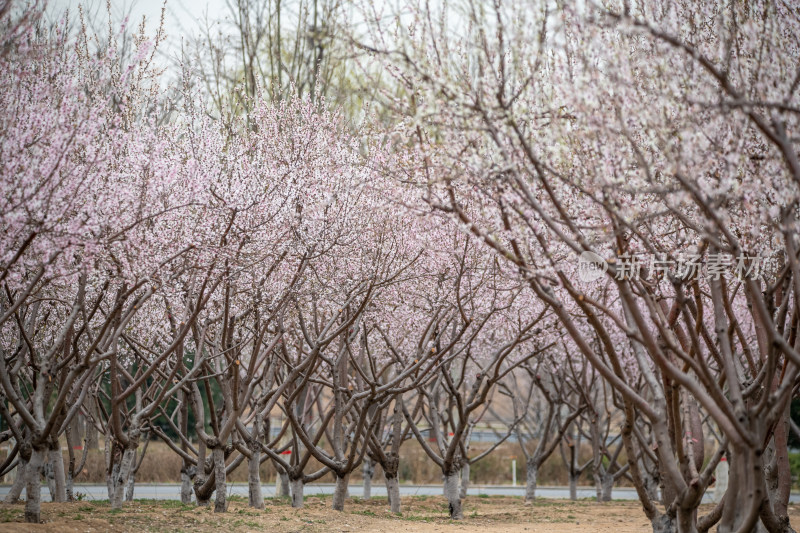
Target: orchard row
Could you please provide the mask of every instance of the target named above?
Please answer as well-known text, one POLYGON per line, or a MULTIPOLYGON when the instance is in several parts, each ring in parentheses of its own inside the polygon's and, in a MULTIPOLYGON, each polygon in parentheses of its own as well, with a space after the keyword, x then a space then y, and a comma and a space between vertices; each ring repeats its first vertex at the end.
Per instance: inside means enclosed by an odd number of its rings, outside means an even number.
POLYGON ((46 31, 41 14, 0 3, 0 440, 14 442, 0 473, 18 472, 10 500, 26 492, 26 520, 39 522, 42 472, 52 472, 54 499, 65 500, 82 468, 80 459, 64 465, 60 446, 80 446, 75 426, 83 420, 105 437, 109 501, 121 508, 148 440, 163 440, 182 466, 182 500, 226 511, 226 477, 238 467, 248 469, 250 506, 263 508, 259 464, 271 461, 296 507, 303 506, 303 485, 334 474, 333 509, 343 510, 351 472, 381 465, 393 512, 400 512, 398 470, 403 444, 414 438, 442 473, 451 518, 460 519, 471 466, 512 436, 520 445, 527 464, 527 499, 534 499, 538 468, 557 448, 564 454, 571 483, 590 465, 602 501, 622 477, 634 485, 654 532, 788 530, 790 405, 800 386, 800 264, 798 255, 800 14, 786 3, 648 2, 569 6, 513 1, 453 6, 411 2, 394 18, 361 5, 360 25, 324 28, 295 41, 311 47, 290 60, 271 42, 266 53, 253 42, 256 4, 240 3, 241 68, 216 80, 240 80, 228 95, 212 90, 206 70, 186 60, 175 83, 156 67, 161 38, 110 32, 105 40, 63 22, 46 31), (632 277, 616 258, 645 255, 674 264, 689 256, 702 263, 721 257, 751 258, 741 267, 754 275, 651 275, 645 262, 632 277), (335 41, 357 51, 348 72, 372 98, 357 115, 324 95, 335 41), (700 516, 698 508, 722 460, 731 465, 728 491, 712 511, 700 516), (493 426, 498 442, 477 454, 470 450, 471 432, 493 426), (592 459, 581 466, 576 439, 591 442, 592 459), (279 63, 268 68, 255 60, 262 51, 279 63), (583 269, 586 256, 603 268, 583 269))

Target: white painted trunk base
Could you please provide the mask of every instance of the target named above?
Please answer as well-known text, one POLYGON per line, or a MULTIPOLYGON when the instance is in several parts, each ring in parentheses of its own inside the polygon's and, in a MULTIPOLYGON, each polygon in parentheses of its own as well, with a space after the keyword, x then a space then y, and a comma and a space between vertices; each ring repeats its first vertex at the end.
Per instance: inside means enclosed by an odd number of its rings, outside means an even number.
POLYGON ((458 520, 462 519, 463 517, 462 505, 460 495, 460 476, 458 471, 445 475, 444 491, 449 504, 449 514, 451 519, 458 520))

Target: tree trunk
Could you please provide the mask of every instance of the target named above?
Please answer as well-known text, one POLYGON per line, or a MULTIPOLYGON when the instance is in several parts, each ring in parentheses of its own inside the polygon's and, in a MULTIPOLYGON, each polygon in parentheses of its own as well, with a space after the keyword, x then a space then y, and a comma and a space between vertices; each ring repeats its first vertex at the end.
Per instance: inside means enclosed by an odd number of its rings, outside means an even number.
POLYGON ((125 448, 122 457, 117 475, 113 479, 113 497, 111 503, 112 509, 121 509, 122 507, 126 489, 131 473, 135 456, 136 448, 125 448))
POLYGON ((67 501, 66 486, 66 479, 63 458, 58 441, 56 439, 55 446, 48 451, 49 462, 51 465, 53 477, 55 494, 51 501, 62 503, 67 501))
POLYGON ((449 505, 449 514, 451 519, 455 520, 459 520, 463 518, 463 515, 459 487, 459 472, 456 471, 445 475, 444 489, 449 505))
POLYGON ((76 466, 75 449, 80 440, 81 415, 79 413, 72 421, 65 432, 66 438, 66 442, 68 453, 68 461, 66 469, 66 495, 67 501, 74 501, 74 480, 73 478, 76 473, 76 466))
MULTIPOLYGON (((200 507, 208 507, 210 504, 210 496, 213 491, 209 491, 207 492, 201 489, 202 490, 195 490, 195 495, 197 499, 197 505, 200 507)), ((194 485, 202 487, 206 483, 202 480, 195 480, 194 485)))
POLYGON ((336 475, 336 483, 333 497, 332 508, 338 511, 343 511, 345 500, 347 496, 347 491, 350 474, 348 473, 343 476, 336 475))
POLYGON ((138 455, 136 449, 134 451, 130 473, 126 482, 126 490, 125 501, 132 502, 134 497, 137 456, 138 455))
POLYGON ((637 460, 638 467, 641 474, 643 484, 649 498, 655 502, 660 501, 659 488, 659 477, 656 469, 649 469, 644 460, 642 460, 640 456, 637 460))
MULTIPOLYGON (((786 422, 784 418, 776 427, 774 434, 763 455, 764 469, 764 476, 768 498, 768 502, 780 525, 785 531, 784 522, 787 526, 789 522, 788 513, 788 503, 791 485, 791 471, 788 458, 786 427, 786 422)), ((761 529, 765 528, 762 524, 761 529)))
POLYGON ((526 479, 525 502, 526 504, 530 504, 534 502, 536 498, 536 491, 538 479, 538 465, 536 461, 532 460, 528 460, 526 463, 526 479))
POLYGON ((128 502, 132 502, 134 498, 135 486, 135 473, 131 472, 129 479, 127 483, 127 489, 125 499, 128 502))
POLYGON ((66 486, 66 490, 67 500, 71 502, 75 501, 74 490, 74 479, 71 471, 68 471, 67 474, 66 486))
POLYGON ((602 466, 595 463, 593 466, 593 477, 595 485, 596 493, 596 501, 601 503, 602 499, 602 481, 605 471, 602 466))
POLYGON ((118 475, 119 469, 119 463, 115 463, 110 473, 106 472, 107 488, 109 502, 113 501, 114 493, 114 481, 118 475))
POLYGON ((22 491, 27 482, 26 472, 27 466, 27 461, 24 461, 21 457, 17 466, 16 478, 9 492, 3 501, 7 504, 12 504, 18 501, 22 491))
POLYGON ((759 506, 765 495, 764 491, 763 466, 755 456, 755 451, 746 448, 738 449, 732 447, 728 456, 729 471, 728 492, 735 497, 730 501, 731 505, 725 505, 720 522, 717 529, 718 533, 728 533, 745 530, 749 531, 755 528, 758 515, 753 513, 754 507, 759 506))
POLYGON ((388 500, 391 508, 391 512, 397 514, 401 513, 401 503, 399 491, 399 482, 398 478, 399 462, 399 457, 397 453, 392 452, 387 455, 387 461, 381 465, 383 469, 388 500))
POLYGON ((659 478, 660 482, 659 486, 660 488, 661 504, 668 509, 678 496, 676 490, 674 483, 670 479, 669 475, 666 471, 666 467, 663 466, 663 463, 659 463, 659 478))
POLYGON ((114 485, 114 480, 118 472, 119 464, 115 457, 116 448, 113 444, 108 434, 106 435, 104 449, 104 453, 106 468, 106 478, 108 498, 109 502, 113 501, 114 485))
POLYGON ((466 461, 462 467, 461 473, 461 477, 460 498, 462 499, 466 498, 469 485, 470 477, 470 464, 466 461))
POLYGON ((614 476, 610 474, 606 473, 601 477, 601 484, 600 501, 605 502, 610 502, 612 499, 613 489, 615 481, 614 476))
POLYGON ((286 471, 276 463, 277 476, 276 477, 276 496, 281 497, 290 497, 290 484, 288 475, 286 471))
POLYGON ((577 482, 579 476, 572 472, 569 472, 569 494, 570 500, 577 500, 577 482))
POLYGON ((293 508, 303 508, 303 492, 304 486, 303 481, 301 476, 299 479, 290 479, 291 495, 291 504, 293 508))
POLYGON ((697 508, 683 509, 679 507, 677 511, 677 521, 678 531, 681 533, 697 533, 697 508))
POLYGON ((760 507, 759 514, 759 520, 754 531, 758 533, 796 533, 790 524, 789 517, 780 515, 775 512, 772 505, 768 499, 764 499, 760 507))
POLYGON ((260 478, 260 465, 261 451, 256 442, 251 448, 251 457, 248 463, 248 478, 249 500, 249 506, 258 509, 264 509, 264 502, 260 478))
POLYGON ((49 450, 46 455, 43 467, 44 475, 50 495, 51 501, 56 502, 56 495, 55 478, 53 466, 49 450))
POLYGON ((32 452, 31 457, 26 468, 26 490, 25 521, 29 523, 40 523, 41 501, 41 479, 43 467, 43 462, 44 450, 35 448, 32 452))
POLYGON ((659 513, 656 517, 651 520, 651 525, 653 529, 653 533, 674 533, 678 531, 674 520, 667 515, 659 513))
POLYGON ((599 502, 606 502, 611 501, 612 491, 615 480, 613 475, 609 473, 603 465, 595 463, 596 467, 594 468, 593 475, 596 491, 596 500, 599 502))
POLYGON ((93 423, 87 421, 86 428, 86 445, 89 450, 99 450, 99 441, 98 432, 96 428, 93 423))
POLYGON ((374 474, 374 465, 371 459, 366 456, 363 461, 363 466, 362 470, 363 478, 363 499, 367 500, 371 499, 371 492, 372 478, 374 474))
POLYGON ((99 449, 99 438, 98 431, 94 423, 97 409, 93 401, 90 401, 85 404, 91 417, 86 417, 84 421, 85 433, 85 445, 90 450, 95 450, 99 449))
POLYGON ((391 512, 397 514, 401 514, 401 503, 399 489, 399 484, 396 472, 392 473, 384 471, 388 500, 391 508, 391 512))
POLYGON ((215 489, 216 491, 214 512, 226 512, 226 494, 227 490, 226 483, 226 470, 225 466, 224 449, 220 446, 213 448, 212 454, 215 472, 215 489))
POLYGON ((187 467, 185 463, 184 466, 181 470, 181 501, 183 505, 190 505, 192 502, 192 492, 191 473, 188 469, 192 466, 187 467))
MULTIPOLYGON (((198 464, 195 477, 193 481, 193 487, 198 506, 205 507, 209 506, 211 496, 214 491, 212 478, 214 478, 213 461, 208 468, 212 468, 210 475, 206 469, 209 464, 204 458, 204 451, 198 458, 198 464)), ((200 445, 202 448, 205 444, 201 439, 200 445)))

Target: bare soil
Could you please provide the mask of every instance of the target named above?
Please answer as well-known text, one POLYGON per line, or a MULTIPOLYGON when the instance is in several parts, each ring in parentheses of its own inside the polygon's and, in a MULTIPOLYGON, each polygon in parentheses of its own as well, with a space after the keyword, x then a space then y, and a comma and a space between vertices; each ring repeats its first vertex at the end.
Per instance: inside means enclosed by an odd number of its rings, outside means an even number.
MULTIPOLYGON (((292 509, 286 500, 267 500, 264 512, 251 509, 240 499, 231 500, 227 513, 214 513, 212 509, 182 505, 178 502, 138 500, 128 504, 120 511, 112 511, 107 502, 79 502, 64 504, 42 503, 42 524, 35 525, 23 523, 23 504, 10 505, 0 504, 0 531, 17 533, 42 532, 86 533, 103 532, 157 532, 228 533, 262 532, 277 533, 302 532, 353 532, 456 533, 479 531, 483 533, 518 532, 573 532, 638 533, 652 530, 637 502, 598 503, 590 501, 541 500, 533 505, 523 505, 521 498, 503 497, 470 497, 464 501, 464 520, 452 521, 447 518, 447 504, 443 497, 404 497, 402 516, 391 515, 385 497, 367 501, 352 499, 347 501, 343 512, 332 511, 329 497, 307 497, 304 509, 292 509)), ((792 524, 800 524, 800 507, 792 506, 790 512, 792 524)))

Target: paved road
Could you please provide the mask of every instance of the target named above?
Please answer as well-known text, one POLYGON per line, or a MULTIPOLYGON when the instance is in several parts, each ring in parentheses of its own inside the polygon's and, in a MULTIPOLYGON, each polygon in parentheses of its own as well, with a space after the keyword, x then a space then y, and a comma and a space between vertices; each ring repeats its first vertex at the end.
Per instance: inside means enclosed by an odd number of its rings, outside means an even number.
MULTIPOLYGON (((136 484, 135 499, 179 500, 180 496, 179 484, 136 484)), ((467 494, 480 495, 524 496, 524 486, 471 486, 467 494)), ((402 496, 425 495, 441 495, 443 490, 441 485, 401 485, 400 490, 402 496)), ((108 499, 106 485, 75 485, 76 492, 83 493, 87 499, 101 500, 108 499)), ((537 497, 548 499, 566 499, 570 496, 567 487, 538 487, 537 497)), ((333 494, 334 484, 310 484, 305 487, 304 495, 333 494)), ((633 488, 614 488, 613 499, 624 500, 636 500, 637 496, 633 488)), ((228 493, 247 497, 247 484, 228 484, 228 493)), ((594 487, 579 487, 577 495, 579 499, 595 497, 596 493, 594 487)), ((372 485, 372 496, 386 496, 385 486, 380 485, 372 485)), ((265 497, 275 496, 275 484, 263 485, 263 493, 265 497)), ((351 485, 349 489, 350 495, 358 497, 363 495, 362 485, 351 485)), ((46 487, 42 487, 42 501, 50 501, 50 494, 46 487)), ((10 486, 0 486, 0 501, 7 494, 10 486)), ((800 502, 800 493, 792 493, 791 502, 800 502)), ((711 502, 711 494, 707 492, 704 502, 711 502)))

